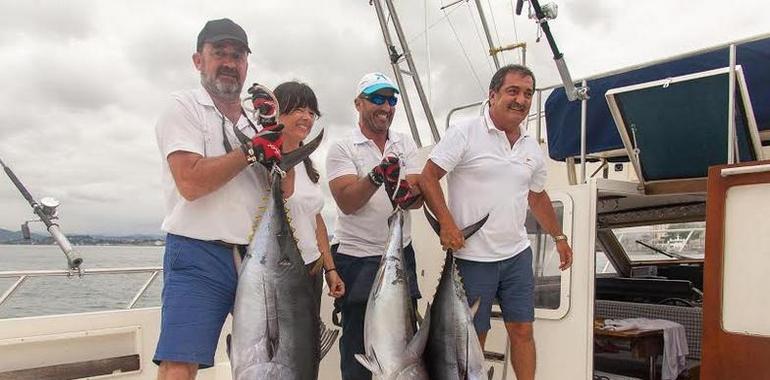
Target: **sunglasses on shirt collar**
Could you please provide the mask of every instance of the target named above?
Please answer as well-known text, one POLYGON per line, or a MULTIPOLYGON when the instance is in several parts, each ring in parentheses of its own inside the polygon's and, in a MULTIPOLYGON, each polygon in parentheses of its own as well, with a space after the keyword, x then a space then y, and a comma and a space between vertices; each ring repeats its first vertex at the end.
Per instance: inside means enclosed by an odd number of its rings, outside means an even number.
POLYGON ((398 101, 397 97, 393 95, 391 96, 387 96, 375 93, 370 95, 363 95, 364 98, 370 102, 376 105, 383 105, 386 101, 391 107, 395 107, 398 101))

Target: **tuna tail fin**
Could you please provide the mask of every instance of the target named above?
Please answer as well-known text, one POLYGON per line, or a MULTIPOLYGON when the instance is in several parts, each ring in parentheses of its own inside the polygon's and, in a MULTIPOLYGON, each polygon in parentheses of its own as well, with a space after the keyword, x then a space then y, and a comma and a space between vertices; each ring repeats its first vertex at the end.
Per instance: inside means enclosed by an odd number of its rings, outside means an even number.
MULTIPOLYGON (((480 229, 486 222, 488 220, 489 214, 486 215, 486 216, 477 222, 471 225, 466 227, 462 230, 464 238, 467 239, 480 229)), ((435 233, 440 234, 440 225, 435 217, 428 211, 427 207, 422 208, 428 221, 435 233)))
POLYGON ((381 366, 376 357, 376 354, 372 351, 373 358, 371 358, 362 354, 356 354, 355 357, 358 362, 367 369, 371 372, 374 377, 378 377, 382 375, 383 371, 381 366))
POLYGON ((337 338, 339 333, 339 329, 331 329, 327 328, 323 322, 320 322, 320 345, 319 360, 324 358, 327 353, 329 352, 337 338))
POLYGON ((295 150, 282 155, 282 159, 278 165, 282 171, 287 171, 304 160, 306 158, 319 146, 323 139, 324 131, 321 129, 321 133, 308 143, 301 146, 295 150))
POLYGON ((481 227, 485 224, 489 217, 489 213, 486 216, 477 222, 471 225, 466 227, 462 230, 464 238, 465 239, 467 239, 477 232, 481 227))

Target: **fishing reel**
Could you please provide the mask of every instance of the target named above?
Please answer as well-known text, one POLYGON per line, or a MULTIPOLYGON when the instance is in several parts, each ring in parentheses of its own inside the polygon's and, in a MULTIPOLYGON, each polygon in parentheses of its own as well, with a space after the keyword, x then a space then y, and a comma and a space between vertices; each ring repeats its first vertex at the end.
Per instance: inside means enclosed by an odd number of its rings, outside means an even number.
POLYGON ((264 127, 271 127, 276 125, 279 114, 279 108, 277 99, 272 91, 266 87, 255 82, 247 91, 250 96, 243 99, 242 102, 243 109, 252 114, 251 117, 264 127))
MULTIPOLYGON (((543 20, 540 19, 533 8, 531 3, 528 9, 528 18, 537 20, 539 23, 545 21, 549 20, 553 20, 557 18, 558 14, 558 5, 555 3, 549 3, 545 4, 539 5, 542 11, 543 20)), ((524 2, 528 2, 530 0, 518 0, 516 4, 516 15, 521 15, 522 10, 524 2)))
MULTIPOLYGON (((43 197, 37 204, 37 209, 50 221, 58 219, 58 207, 60 206, 60 202, 56 199, 52 197, 43 197)), ((21 230, 22 234, 24 240, 31 240, 31 232, 29 226, 29 222, 43 222, 43 220, 41 219, 26 220, 21 226, 21 230)))

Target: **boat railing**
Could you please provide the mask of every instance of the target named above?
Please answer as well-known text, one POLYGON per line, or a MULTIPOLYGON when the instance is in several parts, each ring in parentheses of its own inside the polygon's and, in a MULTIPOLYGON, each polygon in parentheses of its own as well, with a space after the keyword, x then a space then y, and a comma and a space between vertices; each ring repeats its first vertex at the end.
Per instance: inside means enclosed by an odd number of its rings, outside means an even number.
POLYGON ((0 279, 17 279, 0 297, 0 307, 22 286, 27 279, 38 277, 71 277, 76 276, 80 277, 92 275, 110 275, 135 274, 148 273, 149 277, 126 306, 125 309, 132 309, 147 290, 152 285, 159 275, 163 271, 162 267, 128 267, 124 268, 104 268, 82 269, 78 272, 73 272, 65 269, 59 270, 31 270, 9 271, 0 271, 0 279))

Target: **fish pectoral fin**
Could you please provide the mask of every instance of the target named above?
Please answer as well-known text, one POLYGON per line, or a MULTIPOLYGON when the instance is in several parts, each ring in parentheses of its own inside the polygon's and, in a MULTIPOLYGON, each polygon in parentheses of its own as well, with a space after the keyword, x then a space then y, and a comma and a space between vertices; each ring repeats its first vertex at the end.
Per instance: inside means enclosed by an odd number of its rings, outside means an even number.
POLYGON ((232 360, 231 350, 232 340, 232 334, 228 334, 226 338, 226 351, 228 358, 228 359, 232 360))
POLYGON ((355 357, 358 362, 372 373, 376 377, 382 375, 382 369, 379 363, 376 358, 372 359, 362 354, 356 354, 355 357))
POLYGON ((265 296, 265 321, 265 348, 268 356, 268 360, 272 360, 278 350, 279 342, 279 324, 277 312, 277 295, 273 286, 273 284, 263 283, 263 288, 265 296))
POLYGON ((327 328, 323 322, 320 322, 320 343, 319 360, 324 358, 326 354, 330 351, 339 334, 339 329, 331 329, 327 328))
POLYGON ((406 349, 407 356, 411 358, 421 358, 428 340, 430 327, 431 313, 431 305, 428 303, 423 321, 416 333, 407 346, 406 349))
POLYGON ((470 305, 471 316, 474 318, 479 309, 481 298, 480 296, 476 301, 475 300, 471 306, 470 305))

